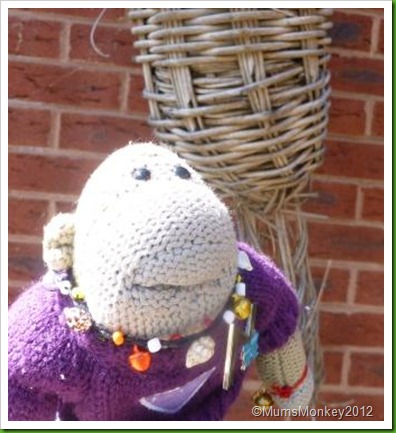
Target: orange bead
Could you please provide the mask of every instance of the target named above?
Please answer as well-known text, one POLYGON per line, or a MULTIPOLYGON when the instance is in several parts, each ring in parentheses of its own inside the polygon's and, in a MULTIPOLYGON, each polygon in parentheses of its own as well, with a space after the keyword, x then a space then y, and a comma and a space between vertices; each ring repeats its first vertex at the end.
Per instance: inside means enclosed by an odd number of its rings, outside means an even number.
POLYGON ((135 345, 134 344, 132 354, 128 357, 130 367, 135 370, 139 372, 144 372, 148 370, 150 368, 151 364, 151 355, 149 352, 141 350, 135 345))
POLYGON ((113 333, 112 336, 113 343, 117 346, 119 346, 123 345, 125 340, 124 335, 121 331, 117 331, 113 333))

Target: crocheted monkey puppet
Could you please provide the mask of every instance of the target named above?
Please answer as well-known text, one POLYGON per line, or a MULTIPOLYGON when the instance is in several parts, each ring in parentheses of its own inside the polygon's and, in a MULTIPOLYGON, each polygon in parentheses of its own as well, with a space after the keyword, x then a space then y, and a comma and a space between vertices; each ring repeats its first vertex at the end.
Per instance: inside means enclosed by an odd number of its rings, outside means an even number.
POLYGON ((18 298, 9 310, 9 420, 202 420, 221 420, 237 396, 249 363, 256 358, 259 375, 268 394, 279 407, 290 408, 308 404, 314 387, 297 326, 299 306, 294 292, 289 283, 271 261, 247 245, 237 242, 229 212, 196 171, 171 151, 149 143, 129 145, 113 153, 94 171, 84 188, 74 213, 56 215, 44 229, 44 259, 48 268, 47 274, 18 298))

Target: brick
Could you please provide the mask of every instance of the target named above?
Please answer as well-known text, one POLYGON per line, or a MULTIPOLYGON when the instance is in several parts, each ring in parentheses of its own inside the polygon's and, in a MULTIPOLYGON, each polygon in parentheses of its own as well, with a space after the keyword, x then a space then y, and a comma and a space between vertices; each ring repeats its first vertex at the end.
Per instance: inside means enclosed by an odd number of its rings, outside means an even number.
POLYGON ((381 20, 379 32, 378 44, 377 48, 377 52, 384 54, 384 20, 381 20))
POLYGON ((358 275, 356 294, 355 303, 360 304, 384 306, 384 275, 383 271, 360 271, 358 275))
POLYGON ((16 234, 42 236, 43 227, 48 218, 48 202, 43 200, 30 200, 10 198, 8 202, 8 230, 9 234, 16 234))
POLYGON ((23 55, 33 57, 59 58, 60 53, 60 38, 62 27, 61 23, 31 19, 22 19, 16 16, 10 16, 8 26, 8 46, 9 54, 23 55))
POLYGON ((384 387, 384 356, 380 354, 352 353, 351 356, 351 364, 348 377, 348 382, 352 385, 363 386, 384 387))
POLYGON ((332 19, 333 26, 328 35, 332 38, 332 47, 338 47, 366 51, 370 51, 371 43, 371 37, 373 21, 371 17, 356 15, 335 11, 332 15, 331 21, 332 19))
POLYGON ((106 55, 106 58, 95 53, 90 41, 90 34, 92 25, 77 24, 72 26, 70 40, 70 59, 75 60, 81 60, 85 62, 117 65, 130 67, 132 64, 132 57, 137 53, 133 46, 131 32, 129 28, 120 28, 99 26, 95 32, 95 43, 100 50, 106 55))
POLYGON ((384 91, 384 65, 383 60, 364 58, 353 58, 341 57, 334 53, 329 63, 329 67, 332 75, 331 81, 332 89, 337 90, 365 94, 379 95, 383 97, 384 91))
POLYGON ((359 9, 367 13, 369 13, 374 16, 384 16, 384 8, 365 8, 363 9, 359 9))
POLYGON ((384 178, 384 150, 382 146, 377 145, 354 143, 343 141, 328 140, 325 144, 326 148, 326 152, 322 166, 318 168, 317 173, 335 176, 339 176, 363 179, 380 180, 381 182, 384 178))
MULTIPOLYGON (((330 268, 327 280, 326 281, 323 294, 321 298, 323 302, 346 302, 347 298, 347 294, 349 283, 350 278, 350 274, 349 270, 330 268)), ((315 287, 318 292, 322 284, 325 272, 325 268, 317 267, 311 267, 311 271, 315 287)))
MULTIPOLYGON (((71 17, 92 18, 96 19, 103 9, 100 8, 24 8, 19 10, 24 10, 38 12, 41 14, 45 13, 50 14, 62 15, 71 17)), ((103 21, 113 21, 115 20, 120 21, 125 19, 125 8, 108 8, 102 18, 103 21)))
POLYGON ((384 241, 384 231, 380 228, 341 225, 341 224, 334 225, 323 223, 319 223, 309 222, 309 254, 312 258, 344 260, 383 263, 384 241))
POLYGON ((38 279, 45 271, 45 267, 42 258, 42 250, 40 244, 35 244, 19 243, 9 242, 8 255, 9 277, 10 279, 29 282, 38 279))
POLYGON ((56 213, 67 213, 74 212, 76 207, 76 203, 68 202, 56 202, 55 205, 56 213))
POLYGON ((346 345, 361 346, 368 346, 383 347, 384 318, 383 314, 365 313, 346 313, 340 312, 336 313, 324 312, 320 312, 320 326, 319 330, 320 340, 323 345, 329 345, 342 346, 346 345))
POLYGON ((14 98, 61 104, 104 109, 107 108, 118 108, 121 79, 120 74, 105 72, 84 70, 80 67, 60 66, 47 65, 16 62, 10 62, 9 67, 9 76, 14 77, 9 82, 9 97, 14 98))
POLYGON ((259 377, 256 366, 256 362, 252 362, 248 369, 244 380, 260 380, 259 377))
POLYGON ((23 286, 11 284, 9 282, 8 289, 8 306, 10 306, 23 291, 25 288, 26 290, 26 285, 23 285, 23 286))
POLYGON ((372 134, 373 136, 382 137, 384 136, 384 103, 382 102, 376 102, 374 106, 373 112, 372 127, 372 134))
POLYGON ((49 134, 51 126, 51 116, 49 111, 45 110, 39 110, 32 108, 22 108, 10 107, 8 113, 8 143, 16 145, 41 146, 48 146, 49 134))
POLYGON ((384 188, 363 188, 363 203, 362 218, 365 219, 384 222, 384 188))
MULTIPOLYGON (((341 409, 345 409, 344 415, 341 420, 344 421, 377 421, 384 420, 384 395, 368 395, 355 393, 355 394, 336 392, 322 392, 320 395, 320 399, 323 404, 318 406, 322 408, 325 404, 330 409, 336 408, 341 409), (352 416, 355 411, 356 416, 352 416)), ((317 420, 326 421, 341 421, 335 417, 331 418, 327 417, 319 416, 317 420)))
POLYGON ((331 133, 344 134, 353 136, 364 135, 366 118, 365 107, 365 102, 360 100, 353 100, 344 98, 332 97, 330 105, 329 114, 330 118, 328 126, 328 131, 331 133))
POLYGON ((142 76, 131 75, 130 80, 130 84, 128 100, 128 107, 130 112, 148 114, 149 110, 148 109, 148 102, 143 98, 142 94, 145 87, 144 81, 142 76))
POLYGON ((100 162, 96 160, 88 160, 80 158, 71 158, 49 155, 39 155, 9 154, 9 187, 12 189, 18 189, 32 191, 40 191, 52 193, 75 194, 79 194, 85 182, 93 170, 100 162))
POLYGON ((340 352, 335 352, 325 351, 323 354, 323 360, 324 382, 326 384, 337 384, 341 382, 341 374, 344 354, 340 352))
POLYGON ((333 183, 318 181, 314 181, 312 184, 312 192, 317 196, 309 200, 304 206, 304 211, 333 217, 346 218, 353 218, 355 214, 355 206, 357 194, 357 187, 353 185, 342 184, 338 183, 333 183))
POLYGON ((108 153, 126 144, 131 140, 144 140, 152 138, 152 132, 144 120, 136 120, 106 116, 92 116, 66 113, 62 115, 60 141, 61 148, 71 148, 96 152, 108 153))

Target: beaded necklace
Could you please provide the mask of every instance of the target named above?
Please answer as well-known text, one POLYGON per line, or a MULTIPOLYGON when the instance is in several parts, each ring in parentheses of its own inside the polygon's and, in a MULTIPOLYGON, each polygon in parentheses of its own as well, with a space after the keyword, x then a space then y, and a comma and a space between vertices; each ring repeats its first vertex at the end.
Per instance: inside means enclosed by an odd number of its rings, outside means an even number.
MULTIPOLYGON (((223 321, 229 326, 228 333, 223 385, 224 389, 229 389, 232 383, 232 374, 234 369, 236 346, 236 342, 239 338, 235 324, 235 319, 246 321, 245 330, 243 334, 245 342, 242 349, 241 358, 242 362, 241 369, 245 370, 250 363, 258 355, 258 335, 254 328, 255 307, 246 296, 246 287, 238 273, 236 280, 235 291, 231 295, 225 306, 212 322, 204 329, 196 333, 184 336, 179 334, 171 336, 167 339, 161 339, 157 338, 145 339, 129 336, 120 330, 113 332, 98 324, 92 319, 87 306, 84 293, 75 283, 71 269, 59 272, 51 271, 42 280, 56 286, 62 295, 70 297, 73 303, 73 307, 66 307, 63 311, 67 324, 71 330, 79 333, 94 332, 99 339, 105 341, 112 341, 115 346, 132 345, 132 352, 128 358, 129 364, 132 369, 139 372, 145 372, 150 368, 153 354, 163 349, 178 349, 209 334, 220 325, 223 321)), ((238 268, 251 271, 252 267, 246 253, 239 251, 238 260, 238 268)))

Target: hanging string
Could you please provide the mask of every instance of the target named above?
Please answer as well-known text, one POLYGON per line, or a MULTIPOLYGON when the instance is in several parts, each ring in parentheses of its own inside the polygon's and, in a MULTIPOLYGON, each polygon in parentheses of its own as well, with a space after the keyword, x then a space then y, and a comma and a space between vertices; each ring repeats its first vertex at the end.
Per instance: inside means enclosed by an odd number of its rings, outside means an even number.
POLYGON ((107 10, 107 8, 104 8, 100 13, 92 26, 90 33, 90 43, 94 51, 100 56, 105 58, 109 58, 111 54, 106 54, 102 52, 96 44, 95 41, 95 33, 98 26, 105 13, 107 10))

